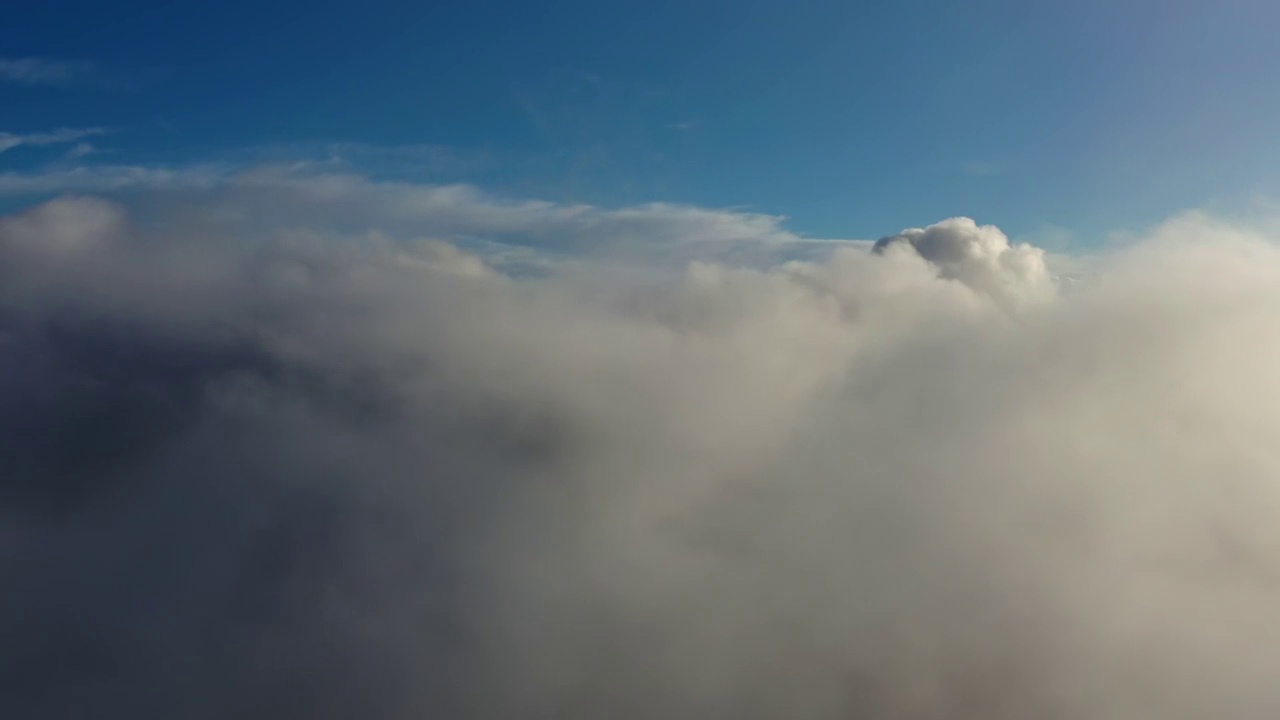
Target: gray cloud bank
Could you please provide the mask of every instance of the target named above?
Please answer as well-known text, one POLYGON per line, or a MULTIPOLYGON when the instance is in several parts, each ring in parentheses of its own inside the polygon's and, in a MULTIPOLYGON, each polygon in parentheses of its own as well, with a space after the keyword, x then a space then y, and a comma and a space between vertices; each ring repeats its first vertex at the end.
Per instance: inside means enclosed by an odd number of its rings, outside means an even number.
POLYGON ((63 198, 0 219, 0 714, 6 717, 197 718, 1265 718, 1280 713, 1280 579, 1280 253, 1268 239, 1194 215, 1170 221, 1145 242, 1106 258, 1089 283, 1060 294, 1040 252, 963 218, 820 254, 775 252, 774 225, 757 217, 652 207, 623 214, 519 204, 481 213, 471 197, 432 207, 407 190, 352 183, 307 189, 263 186, 244 196, 203 189, 153 202, 63 198), (504 237, 530 229, 586 250, 532 274, 505 272, 502 253, 467 251, 440 237, 504 237), (676 266, 637 259, 644 247, 663 257, 686 230, 704 251, 725 236, 736 251, 676 266), (405 216, 431 218, 436 235, 409 236, 405 216), (743 255, 742 225, 769 234, 743 255))

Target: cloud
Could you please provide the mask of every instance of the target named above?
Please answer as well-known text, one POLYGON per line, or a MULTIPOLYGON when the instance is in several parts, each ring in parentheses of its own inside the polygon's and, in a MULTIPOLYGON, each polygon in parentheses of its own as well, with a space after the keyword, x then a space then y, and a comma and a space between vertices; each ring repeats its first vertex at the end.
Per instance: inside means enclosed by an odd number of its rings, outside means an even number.
POLYGON ((23 171, 0 172, 0 195, 18 196, 51 195, 66 193, 111 193, 153 190, 168 191, 196 187, 210 188, 222 181, 231 170, 221 164, 200 164, 172 168, 135 165, 99 164, 64 167, 50 167, 31 172, 23 171))
MULTIPOLYGON (((341 171, 352 172, 352 167, 382 177, 404 177, 429 178, 437 182, 442 179, 478 176, 496 166, 496 158, 489 150, 428 144, 383 145, 357 142, 316 142, 312 141, 271 144, 244 148, 229 154, 225 158, 243 167, 277 164, 303 163, 312 168, 323 167, 332 172, 341 171)), ((175 131, 171 126, 166 131, 175 131)))
POLYGON ((842 241, 817 241, 796 236, 783 227, 783 216, 663 203, 612 208, 503 197, 466 184, 428 184, 376 181, 350 173, 333 172, 330 163, 299 162, 249 167, 210 164, 173 167, 93 165, 28 172, 0 173, 0 195, 25 196, 65 192, 148 193, 175 203, 216 203, 229 215, 265 222, 274 217, 276 229, 291 227, 303 216, 319 227, 353 233, 373 228, 395 237, 429 236, 468 246, 500 244, 506 247, 636 258, 680 264, 696 257, 735 255, 739 262, 772 263, 791 253, 790 260, 818 256, 849 243, 842 241))
POLYGON ((964 174, 977 177, 988 177, 1001 174, 1001 169, 998 164, 988 161, 971 161, 963 164, 962 167, 964 174))
POLYGON ((75 143, 86 138, 104 135, 111 131, 106 128, 96 127, 86 128, 61 128, 46 132, 21 134, 17 133, 0 132, 0 153, 24 146, 42 146, 75 143))
POLYGON ((91 143, 85 142, 80 142, 66 152, 66 159, 80 159, 101 151, 91 143))
POLYGON ((1024 243, 1012 246, 1002 231, 991 225, 979 226, 970 218, 960 217, 946 220, 923 228, 907 229, 896 235, 883 238, 875 243, 874 250, 880 253, 893 253, 899 248, 907 248, 937 267, 942 278, 958 280, 971 287, 980 288, 990 295, 1008 303, 1051 298, 1056 290, 1047 266, 1043 250, 1024 243))
POLYGON ((66 86, 88 81, 99 75, 99 69, 95 64, 85 61, 55 60, 31 57, 21 58, 0 58, 0 80, 20 85, 37 86, 66 86))
POLYGON ((176 187, 135 186, 121 201, 66 196, 0 219, 0 576, 18 579, 0 599, 0 715, 57 718, 93 706, 96 717, 690 717, 777 718, 1270 717, 1280 703, 1270 670, 1280 661, 1277 414, 1271 398, 1280 394, 1280 251, 1272 238, 1200 215, 1181 216, 1099 261, 1094 281, 1064 295, 1038 265, 1035 249, 1011 246, 997 229, 956 218, 867 246, 840 244, 804 260, 751 252, 743 263, 722 247, 793 243, 775 218, 660 205, 610 210, 498 199, 471 188, 392 185, 350 176, 298 177, 269 170, 176 187), (491 252, 508 247, 546 259, 541 275, 507 274, 491 252), (557 239, 550 254, 519 238, 557 239), (493 243, 460 248, 453 232, 493 243), (693 248, 709 257, 675 264, 693 248))
POLYGON ((164 76, 166 71, 159 68, 121 70, 102 66, 91 61, 32 57, 0 58, 0 83, 31 87, 43 87, 65 89, 89 89, 103 91, 130 91, 164 76))
POLYGON ((389 170, 424 174, 435 177, 476 175, 496 166, 496 158, 488 151, 427 144, 391 145, 378 145, 363 143, 341 142, 321 144, 324 150, 340 160, 357 162, 360 167, 368 168, 370 164, 389 170))

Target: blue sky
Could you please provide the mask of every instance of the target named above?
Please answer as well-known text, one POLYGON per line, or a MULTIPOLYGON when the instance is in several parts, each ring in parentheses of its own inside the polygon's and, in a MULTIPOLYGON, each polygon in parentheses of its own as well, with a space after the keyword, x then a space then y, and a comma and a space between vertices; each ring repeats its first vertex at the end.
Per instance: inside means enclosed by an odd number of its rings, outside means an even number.
MULTIPOLYGON (((1189 207, 1242 212, 1280 192, 1280 146, 1274 129, 1280 113, 1280 4, 1258 0, 1211 2, 1124 0, 1054 3, 1005 1, 865 3, 835 2, 365 2, 179 3, 51 1, 10 9, 0 31, 0 161, 0 175, 25 178, 104 166, 136 171, 333 158, 371 177, 468 184, 513 197, 614 206, 653 201, 742 208, 789 217, 788 228, 815 237, 872 238, 958 214, 1001 225, 1014 237, 1071 237, 1085 246, 1112 231, 1140 228, 1189 207)), ((8 206, 60 190, 54 179, 34 193, 8 189, 8 206)))

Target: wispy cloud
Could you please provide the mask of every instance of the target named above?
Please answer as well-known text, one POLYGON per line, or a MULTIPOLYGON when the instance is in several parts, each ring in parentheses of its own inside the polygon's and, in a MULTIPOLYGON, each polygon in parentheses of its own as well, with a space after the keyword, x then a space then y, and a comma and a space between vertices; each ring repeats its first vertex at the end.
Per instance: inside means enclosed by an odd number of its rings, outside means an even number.
POLYGON ((962 168, 963 171, 966 175, 980 177, 989 177, 1001 174, 1001 169, 996 163, 988 161, 971 161, 965 163, 962 168))
POLYGON ((55 60, 31 57, 22 58, 0 58, 0 81, 32 86, 63 86, 93 79, 100 74, 98 66, 91 62, 74 60, 55 60))
POLYGON ((108 91, 126 91, 135 90, 141 85, 165 75, 163 68, 131 68, 127 70, 105 67, 95 62, 76 59, 60 59, 33 57, 0 57, 0 85, 6 84, 24 86, 69 89, 75 88, 108 91))
POLYGON ((60 128, 45 132, 31 133, 18 133, 0 132, 0 153, 24 146, 45 146, 80 142, 86 138, 104 135, 110 132, 110 129, 101 127, 89 127, 87 128, 60 128))
POLYGON ((181 130, 180 129, 163 116, 156 115, 151 118, 151 122, 160 129, 172 135, 181 135, 181 130))
POLYGON ((70 159, 78 159, 101 151, 91 143, 87 142, 80 142, 66 152, 65 158, 70 159))
POLYGON ((695 119, 680 120, 682 121, 672 122, 667 124, 667 129, 683 132, 691 131, 701 127, 702 121, 695 119))
POLYGON ((786 229, 783 217, 734 209, 655 203, 615 207, 560 203, 494 194, 472 185, 377 180, 348 172, 334 172, 334 164, 297 162, 265 165, 207 164, 164 167, 120 164, 89 164, 0 173, 0 198, 65 194, 135 195, 145 193, 172 198, 195 192, 209 192, 243 211, 250 207, 260 217, 306 217, 357 233, 370 226, 388 237, 407 239, 427 237, 453 242, 464 247, 536 248, 544 253, 635 258, 681 265, 693 258, 731 258, 739 264, 767 266, 790 260, 823 258, 841 247, 866 247, 867 243, 804 238, 786 229), (265 202, 283 215, 274 215, 265 202))
POLYGON ((449 178, 457 179, 479 175, 493 168, 499 163, 493 153, 486 148, 473 148, 421 143, 390 145, 344 141, 304 141, 289 143, 253 146, 230 153, 228 159, 242 166, 290 163, 301 161, 310 166, 346 167, 382 176, 423 177, 436 181, 449 178))
POLYGON ((483 149, 474 149, 432 144, 386 145, 347 142, 327 144, 328 152, 334 157, 361 166, 371 162, 397 169, 412 169, 430 175, 459 176, 474 175, 492 168, 497 162, 492 153, 483 149))
POLYGON ((195 187, 207 187, 226 177, 227 169, 223 166, 206 164, 173 168, 120 165, 96 165, 65 168, 48 168, 31 172, 0 172, 0 195, 33 195, 82 192, 99 193, 144 189, 180 190, 195 187))

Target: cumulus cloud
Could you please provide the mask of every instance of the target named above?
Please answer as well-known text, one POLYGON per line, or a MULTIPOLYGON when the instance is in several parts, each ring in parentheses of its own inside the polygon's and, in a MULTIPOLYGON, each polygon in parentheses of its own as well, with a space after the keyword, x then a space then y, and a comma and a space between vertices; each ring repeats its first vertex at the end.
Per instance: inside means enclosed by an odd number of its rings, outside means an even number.
POLYGON ((354 178, 289 181, 259 178, 121 202, 69 196, 0 219, 0 570, 11 589, 0 598, 0 712, 13 717, 354 717, 784 718, 1271 717, 1280 706, 1271 671, 1280 660, 1277 412, 1280 389, 1280 253, 1268 238, 1191 215, 1107 259, 1087 287, 1058 295, 1035 250, 1010 246, 998 230, 960 219, 799 260, 783 255, 666 262, 683 233, 700 249, 739 242, 746 228, 779 243, 777 221, 662 206, 617 211, 504 201, 460 190, 377 184, 354 178), (563 238, 541 274, 509 274, 491 252, 520 235, 563 238), (660 262, 643 262, 630 234, 649 234, 660 262), (450 233, 495 243, 461 248, 450 233))
POLYGON ((1024 243, 1012 246, 1002 231, 991 225, 978 226, 971 218, 959 217, 945 220, 924 228, 907 229, 898 234, 880 239, 874 246, 876 253, 892 252, 901 247, 909 248, 936 267, 943 278, 958 280, 971 287, 980 288, 989 294, 1006 302, 1014 302, 1030 299, 1047 299, 1053 295, 1055 288, 1047 267, 1043 250, 1024 243))

